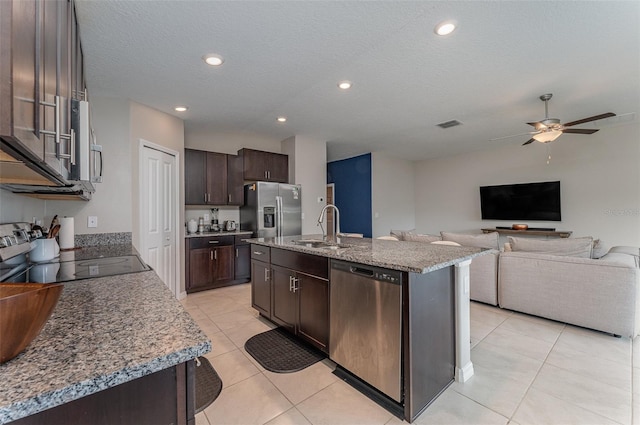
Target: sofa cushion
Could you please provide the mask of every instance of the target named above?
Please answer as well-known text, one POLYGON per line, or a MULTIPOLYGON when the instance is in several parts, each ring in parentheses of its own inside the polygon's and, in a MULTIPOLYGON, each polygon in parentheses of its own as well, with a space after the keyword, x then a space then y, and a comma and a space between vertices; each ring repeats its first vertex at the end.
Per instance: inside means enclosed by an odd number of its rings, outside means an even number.
POLYGON ((551 255, 577 257, 582 258, 591 258, 591 254, 593 243, 593 237, 572 238, 568 238, 545 240, 516 237, 508 237, 513 252, 523 251, 526 252, 537 252, 551 255))
POLYGON ((437 241, 441 241, 441 237, 436 235, 422 234, 410 233, 406 233, 404 236, 404 240, 407 241, 430 243, 437 241))
POLYGON ((493 232, 485 234, 466 234, 446 232, 441 232, 442 240, 456 242, 464 246, 473 247, 494 249, 498 249, 498 232, 493 232))

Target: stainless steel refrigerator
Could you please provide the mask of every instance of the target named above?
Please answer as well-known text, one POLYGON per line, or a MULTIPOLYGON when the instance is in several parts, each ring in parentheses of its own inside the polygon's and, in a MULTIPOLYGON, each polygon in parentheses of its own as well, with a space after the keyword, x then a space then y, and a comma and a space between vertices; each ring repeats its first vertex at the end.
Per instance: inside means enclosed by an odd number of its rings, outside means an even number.
POLYGON ((240 209, 241 230, 253 230, 253 237, 270 237, 300 235, 302 231, 301 189, 299 185, 264 182, 258 182, 245 185, 244 189, 245 197, 245 204, 240 209))

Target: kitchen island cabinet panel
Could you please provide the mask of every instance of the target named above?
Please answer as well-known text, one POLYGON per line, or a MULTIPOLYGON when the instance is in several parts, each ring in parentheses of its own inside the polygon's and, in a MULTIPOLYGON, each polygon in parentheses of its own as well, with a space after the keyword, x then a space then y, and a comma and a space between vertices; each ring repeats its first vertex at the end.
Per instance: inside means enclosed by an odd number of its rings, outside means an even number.
POLYGON ((296 329, 297 303, 297 296, 293 289, 295 284, 293 280, 295 273, 290 270, 283 267, 271 265, 272 275, 272 289, 273 293, 271 319, 278 324, 291 332, 295 333, 296 329))
POLYGON ((251 276, 253 276, 251 288, 252 302, 252 307, 256 309, 260 314, 271 320, 271 272, 270 265, 262 261, 252 260, 251 263, 251 276))
POLYGON ((298 274, 299 282, 299 290, 298 294, 299 300, 298 335, 307 341, 326 352, 328 351, 329 335, 329 281, 306 275, 298 274))
POLYGON ((121 424, 152 425, 172 424, 195 425, 194 409, 195 403, 194 365, 190 361, 99 392, 12 422, 16 425, 57 425, 80 424, 104 425, 121 424))

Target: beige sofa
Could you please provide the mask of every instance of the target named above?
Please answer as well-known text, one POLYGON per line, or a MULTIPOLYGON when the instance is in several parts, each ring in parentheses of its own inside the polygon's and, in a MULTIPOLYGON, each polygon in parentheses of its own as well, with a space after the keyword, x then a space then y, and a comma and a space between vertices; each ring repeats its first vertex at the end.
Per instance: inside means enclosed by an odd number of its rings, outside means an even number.
MULTIPOLYGON (((543 317, 554 320, 632 338, 639 334, 640 326, 639 304, 640 300, 640 289, 639 249, 630 247, 614 247, 603 257, 595 259, 584 256, 568 256, 557 253, 522 251, 502 252, 499 261, 498 283, 499 305, 503 308, 543 317)), ((562 243, 554 240, 553 244, 562 243)))
POLYGON ((445 232, 441 232, 441 236, 417 234, 412 231, 394 231, 392 230, 390 234, 400 240, 430 243, 441 241, 455 242, 460 245, 484 248, 489 249, 496 249, 492 253, 475 258, 472 262, 470 268, 470 297, 472 300, 498 306, 498 288, 497 283, 499 250, 498 252, 498 233, 484 234, 468 234, 445 232))
MULTIPOLYGON (((470 296, 472 300, 575 325, 633 338, 640 333, 640 249, 633 247, 616 247, 603 251, 590 237, 546 240, 510 237, 505 252, 496 251, 491 254, 475 258, 470 265, 470 296)), ((456 242, 461 245, 489 248, 497 248, 498 233, 472 235, 468 234, 443 232, 440 236, 417 234, 411 231, 392 231, 391 235, 400 240, 416 241, 430 243, 442 240, 456 242)))

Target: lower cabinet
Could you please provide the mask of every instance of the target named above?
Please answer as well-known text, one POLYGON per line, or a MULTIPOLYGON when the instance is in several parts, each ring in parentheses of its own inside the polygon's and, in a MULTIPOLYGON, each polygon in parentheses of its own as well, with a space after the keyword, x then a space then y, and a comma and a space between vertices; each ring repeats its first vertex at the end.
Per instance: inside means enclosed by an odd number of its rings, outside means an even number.
POLYGON ((248 236, 235 236, 235 243, 234 276, 235 280, 249 280, 251 276, 251 267, 250 244, 242 240, 248 236))
POLYGON ((202 237, 189 238, 186 243, 185 267, 186 273, 186 289, 188 293, 241 283, 248 282, 250 278, 249 259, 247 249, 248 245, 235 246, 233 235, 222 236, 202 237))
POLYGON ((265 252, 268 248, 252 244, 252 305, 263 315, 323 351, 328 352, 329 330, 329 295, 328 262, 327 258, 274 248, 270 250, 270 256, 265 252))
POLYGON ((56 425, 79 424, 106 425, 119 424, 154 425, 166 424, 195 425, 195 366, 193 360, 186 362, 98 392, 18 420, 11 423, 17 425, 56 425))

